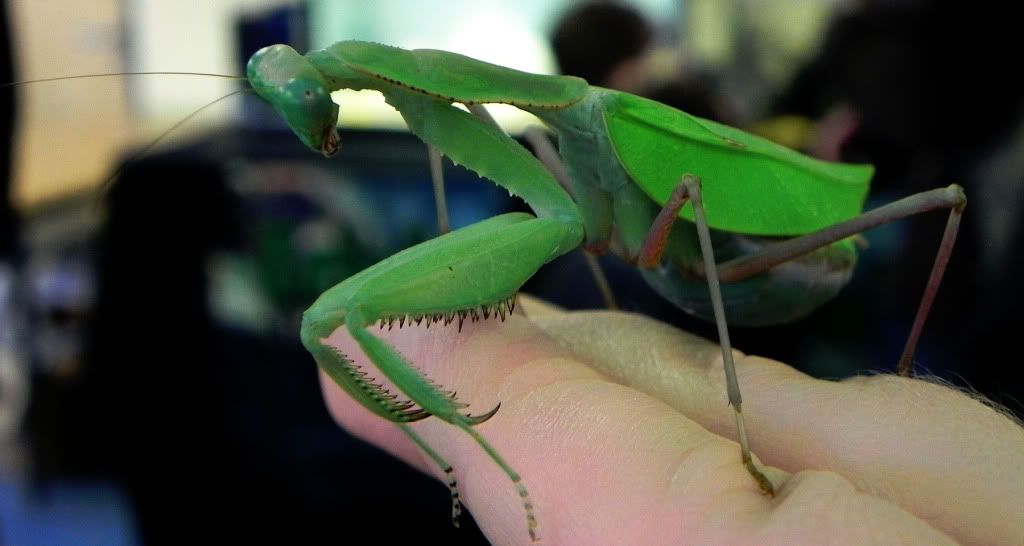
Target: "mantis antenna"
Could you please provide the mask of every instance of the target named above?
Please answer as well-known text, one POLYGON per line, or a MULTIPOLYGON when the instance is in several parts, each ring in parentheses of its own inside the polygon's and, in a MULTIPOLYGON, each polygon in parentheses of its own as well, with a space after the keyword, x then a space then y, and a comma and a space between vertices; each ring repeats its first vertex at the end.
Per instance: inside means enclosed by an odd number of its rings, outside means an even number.
MULTIPOLYGON (((177 129, 208 108, 227 98, 253 90, 245 88, 220 97, 202 106, 190 113, 163 132, 152 141, 120 165, 100 186, 98 197, 106 195, 114 181, 123 173, 125 166, 140 159, 154 147, 177 129)), ((44 83, 60 81, 121 76, 157 75, 177 75, 224 78, 238 80, 247 80, 244 76, 229 75, 216 73, 161 71, 143 71, 141 72, 121 72, 77 75, 41 78, 0 84, 0 89, 29 84, 44 83)))
POLYGON ((188 114, 180 120, 164 131, 144 147, 133 154, 101 184, 99 192, 100 197, 106 194, 115 180, 123 173, 126 165, 137 161, 146 155, 149 151, 177 129, 182 126, 205 110, 226 99, 247 92, 252 92, 252 89, 244 88, 220 97, 200 107, 188 114))
POLYGON ((151 71, 147 72, 127 72, 107 73, 53 77, 19 81, 0 84, 0 89, 10 87, 28 84, 51 82, 69 80, 121 76, 152 75, 188 75, 193 76, 216 77, 231 79, 247 79, 242 76, 229 75, 214 73, 186 72, 151 71))

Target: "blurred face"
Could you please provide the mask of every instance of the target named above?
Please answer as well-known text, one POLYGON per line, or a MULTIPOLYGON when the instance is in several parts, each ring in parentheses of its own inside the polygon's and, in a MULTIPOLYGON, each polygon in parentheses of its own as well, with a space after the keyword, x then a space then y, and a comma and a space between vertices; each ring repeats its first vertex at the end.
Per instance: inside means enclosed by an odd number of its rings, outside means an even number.
POLYGON ((643 57, 637 56, 626 60, 619 64, 609 75, 607 81, 603 84, 609 88, 632 93, 639 93, 649 85, 650 75, 643 57))

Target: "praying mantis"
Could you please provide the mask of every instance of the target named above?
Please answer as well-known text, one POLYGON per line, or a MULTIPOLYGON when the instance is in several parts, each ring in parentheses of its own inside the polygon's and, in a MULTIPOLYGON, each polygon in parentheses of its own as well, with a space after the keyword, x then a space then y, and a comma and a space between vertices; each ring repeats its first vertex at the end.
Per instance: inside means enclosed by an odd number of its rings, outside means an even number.
POLYGON ((396 254, 326 290, 303 314, 300 339, 321 369, 343 390, 371 412, 398 425, 447 475, 454 520, 462 511, 453 469, 442 456, 409 425, 433 415, 469 434, 513 482, 522 501, 531 541, 540 538, 533 503, 518 472, 474 427, 494 416, 499 407, 478 415, 463 413, 466 404, 437 384, 368 327, 408 323, 450 325, 512 313, 517 290, 544 264, 579 247, 598 254, 609 252, 640 268, 647 282, 681 309, 716 322, 743 463, 764 494, 773 495, 775 487, 754 463, 744 427, 741 394, 733 364, 727 324, 775 324, 804 316, 835 295, 851 277, 857 254, 851 236, 883 223, 930 210, 949 209, 947 228, 898 369, 908 374, 915 347, 951 251, 967 197, 957 185, 918 194, 866 213, 861 211, 873 171, 871 166, 830 163, 808 157, 753 135, 626 93, 591 86, 577 77, 530 74, 438 50, 407 50, 368 42, 344 41, 303 56, 287 45, 271 45, 252 55, 246 73, 255 92, 272 105, 306 146, 328 157, 340 147, 336 125, 339 109, 329 93, 340 88, 377 90, 400 112, 412 133, 444 155, 522 198, 535 213, 506 213, 445 234, 396 254), (534 114, 557 134, 561 164, 546 166, 485 116, 482 105, 508 104, 534 114), (401 399, 324 340, 344 327, 365 354, 406 399, 401 399), (555 178, 564 167, 567 190, 555 178))

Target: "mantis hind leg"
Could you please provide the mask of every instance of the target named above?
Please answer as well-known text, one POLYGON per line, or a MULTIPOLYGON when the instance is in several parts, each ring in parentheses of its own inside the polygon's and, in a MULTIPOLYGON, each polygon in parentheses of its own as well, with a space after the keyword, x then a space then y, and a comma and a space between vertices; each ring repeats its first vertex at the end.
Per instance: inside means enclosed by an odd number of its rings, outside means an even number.
POLYGON ((740 281, 835 242, 877 226, 910 216, 934 210, 949 209, 949 215, 941 242, 909 335, 897 365, 898 374, 905 377, 910 373, 914 354, 926 320, 940 285, 957 236, 961 216, 966 205, 966 196, 961 186, 955 185, 916 194, 870 211, 845 222, 839 223, 816 232, 772 245, 759 252, 720 264, 718 274, 725 283, 740 281))
POLYGON ((667 245, 672 227, 683 205, 691 201, 694 210, 698 237, 722 353, 729 405, 733 408, 742 463, 764 493, 773 496, 775 492, 773 484, 754 464, 747 436, 742 410, 742 398, 736 373, 720 284, 716 269, 713 246, 702 203, 699 178, 686 174, 682 179, 651 225, 648 233, 636 256, 637 266, 650 268, 659 263, 667 245))
POLYGON ((703 257, 703 266, 693 272, 703 276, 708 282, 715 321, 719 331, 725 364, 730 403, 736 412, 738 433, 745 465, 766 491, 762 477, 751 464, 740 408, 741 399, 730 352, 722 302, 720 283, 736 283, 876 226, 919 213, 940 209, 950 209, 945 232, 911 330, 897 368, 900 375, 908 375, 916 346, 954 245, 966 199, 962 187, 955 185, 914 195, 813 233, 773 244, 759 251, 719 264, 714 262, 709 233, 700 200, 698 179, 688 175, 676 189, 655 220, 636 256, 638 266, 650 268, 659 263, 665 251, 673 225, 683 204, 688 200, 693 200, 697 230, 703 257))

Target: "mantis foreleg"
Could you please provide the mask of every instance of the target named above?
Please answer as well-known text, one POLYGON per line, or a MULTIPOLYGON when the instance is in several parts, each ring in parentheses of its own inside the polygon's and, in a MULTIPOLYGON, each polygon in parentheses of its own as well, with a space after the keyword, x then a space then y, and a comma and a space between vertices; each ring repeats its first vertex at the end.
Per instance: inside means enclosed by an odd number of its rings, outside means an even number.
MULTIPOLYGON (((303 316, 302 341, 320 365, 339 385, 374 413, 398 423, 409 423, 432 415, 462 429, 474 439, 515 483, 525 509, 531 537, 535 537, 536 521, 531 500, 516 471, 499 454, 473 427, 493 416, 496 409, 478 416, 463 413, 464 404, 427 378, 395 349, 366 329, 377 322, 382 325, 408 321, 449 324, 492 314, 504 317, 512 308, 511 300, 518 288, 559 250, 567 230, 577 229, 556 218, 536 218, 526 213, 509 213, 468 226, 405 250, 352 277, 324 293, 303 316), (343 325, 380 372, 410 400, 402 402, 322 341, 343 325)), ((459 512, 458 496, 449 465, 422 440, 414 438, 448 475, 453 498, 453 516, 459 512)))

